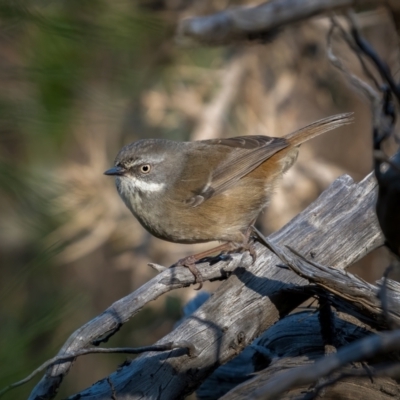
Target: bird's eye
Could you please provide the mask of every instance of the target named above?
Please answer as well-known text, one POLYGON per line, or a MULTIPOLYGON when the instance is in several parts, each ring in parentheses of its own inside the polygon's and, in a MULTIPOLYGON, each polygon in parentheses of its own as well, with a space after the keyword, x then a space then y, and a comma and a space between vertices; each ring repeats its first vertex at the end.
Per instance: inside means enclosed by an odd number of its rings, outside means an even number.
POLYGON ((140 172, 144 174, 146 174, 150 172, 151 168, 152 167, 148 164, 143 164, 145 165, 141 165, 140 168, 140 172))

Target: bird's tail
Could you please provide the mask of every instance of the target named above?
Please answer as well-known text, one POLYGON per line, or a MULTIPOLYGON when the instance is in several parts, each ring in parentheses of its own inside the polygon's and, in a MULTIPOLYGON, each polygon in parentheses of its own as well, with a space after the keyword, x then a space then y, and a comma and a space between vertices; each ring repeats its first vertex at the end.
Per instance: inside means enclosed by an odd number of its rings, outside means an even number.
POLYGON ((324 133, 337 128, 341 126, 350 124, 354 121, 353 113, 344 113, 328 117, 317 121, 307 126, 289 134, 284 137, 294 146, 298 146, 303 143, 311 139, 324 133))

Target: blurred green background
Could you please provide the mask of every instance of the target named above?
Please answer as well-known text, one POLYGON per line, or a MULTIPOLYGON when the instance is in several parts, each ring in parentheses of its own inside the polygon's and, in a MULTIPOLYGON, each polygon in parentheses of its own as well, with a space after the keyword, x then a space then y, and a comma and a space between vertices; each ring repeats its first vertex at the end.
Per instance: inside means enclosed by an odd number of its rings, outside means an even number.
MULTIPOLYGON (((73 331, 156 274, 146 264, 151 261, 166 265, 211 245, 181 246, 154 239, 139 226, 118 197, 112 179, 103 175, 121 146, 139 138, 160 137, 182 140, 249 134, 282 135, 318 119, 338 112, 356 111, 356 124, 305 145, 296 168, 289 172, 260 223, 266 233, 276 230, 303 209, 338 176, 345 172, 360 180, 371 168, 370 111, 326 59, 325 37, 328 26, 323 18, 284 30, 270 43, 248 43, 222 48, 180 46, 174 38, 176 24, 182 17, 213 12, 241 2, 216 1, 212 2, 92 0, 46 1, 35 0, 3 1, 0 7, 0 388, 22 378, 47 359, 53 356, 73 331)), ((172 292, 149 305, 109 341, 110 346, 138 346, 152 343, 171 330, 181 314, 182 305, 193 295, 193 289, 172 292)), ((60 397, 75 393, 111 372, 126 358, 122 355, 91 355, 78 360, 61 388, 60 397)), ((384 12, 367 13, 359 18, 365 33, 384 58, 395 68, 398 62, 391 22, 384 12)), ((386 263, 383 251, 373 254, 353 268, 370 281, 378 278, 386 263)), ((360 72, 358 64, 338 40, 336 50, 356 72, 360 72)), ((5 399, 26 398, 32 387, 32 382, 7 394, 5 399)), ((215 283, 205 287, 213 291, 215 283)))

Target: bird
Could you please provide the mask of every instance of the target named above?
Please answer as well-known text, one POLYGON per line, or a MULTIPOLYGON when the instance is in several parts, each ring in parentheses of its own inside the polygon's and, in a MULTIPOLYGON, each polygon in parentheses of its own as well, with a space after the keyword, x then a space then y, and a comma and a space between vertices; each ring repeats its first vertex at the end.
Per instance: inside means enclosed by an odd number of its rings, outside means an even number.
MULTIPOLYGON (((175 141, 164 139, 142 139, 124 146, 117 155, 113 167, 103 173, 114 177, 118 193, 128 208, 146 230, 156 237, 170 242, 188 244, 220 241, 225 243, 214 250, 247 251, 255 258, 255 254, 251 239, 251 228, 258 216, 267 206, 275 188, 284 174, 296 161, 300 145, 317 136, 344 125, 350 124, 353 120, 353 113, 344 113, 322 119, 283 137, 274 137, 259 135, 195 141, 175 141)), ((202 286, 202 278, 194 263, 212 251, 187 257, 177 263, 189 268, 198 283, 202 286)))

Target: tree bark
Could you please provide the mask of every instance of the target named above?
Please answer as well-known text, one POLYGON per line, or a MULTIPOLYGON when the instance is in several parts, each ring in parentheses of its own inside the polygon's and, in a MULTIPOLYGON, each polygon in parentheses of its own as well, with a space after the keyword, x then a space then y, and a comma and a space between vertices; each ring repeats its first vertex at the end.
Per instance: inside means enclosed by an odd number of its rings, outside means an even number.
MULTIPOLYGON (((252 266, 239 265, 232 275, 201 308, 184 321, 172 332, 163 338, 158 343, 170 341, 189 341, 195 348, 195 356, 190 356, 179 350, 159 354, 151 353, 142 356, 78 394, 86 399, 109 399, 112 394, 111 381, 118 398, 156 398, 162 393, 162 399, 179 399, 195 390, 214 369, 236 356, 258 336, 301 303, 306 296, 290 295, 288 290, 307 284, 306 280, 284 268, 276 266, 282 262, 261 244, 256 244, 257 260, 252 266)), ((378 226, 374 210, 376 191, 375 179, 370 175, 359 183, 355 183, 347 176, 342 176, 311 205, 283 228, 269 237, 273 243, 282 246, 288 243, 299 252, 322 264, 342 270, 384 242, 378 226)), ((46 393, 56 377, 46 375, 31 395, 31 399, 50 398, 46 393)), ((98 328, 107 316, 103 314, 95 319, 98 328)), ((211 268, 218 270, 229 261, 221 261, 211 268)), ((87 343, 86 338, 78 337, 82 343, 87 343)), ((249 262, 249 257, 245 256, 242 261, 249 262)), ((56 374, 56 368, 50 373, 56 374)))

